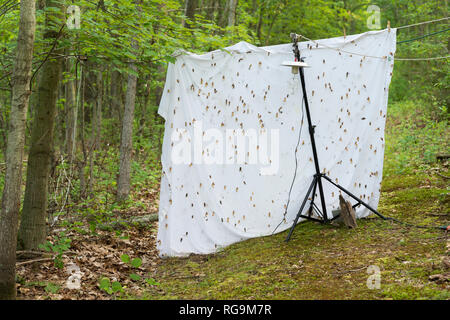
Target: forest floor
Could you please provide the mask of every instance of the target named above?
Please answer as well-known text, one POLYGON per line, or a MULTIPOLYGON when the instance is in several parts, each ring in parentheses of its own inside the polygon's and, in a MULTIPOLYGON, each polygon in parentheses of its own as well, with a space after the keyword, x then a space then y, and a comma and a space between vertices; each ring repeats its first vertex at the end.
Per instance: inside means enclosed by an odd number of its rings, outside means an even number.
MULTIPOLYGON (((214 255, 192 257, 187 259, 167 259, 158 267, 158 290, 149 290, 141 297, 151 299, 169 298, 178 299, 422 299, 450 299, 450 282, 437 283, 430 281, 430 276, 447 272, 441 261, 443 256, 450 255, 450 243, 444 231, 412 228, 372 217, 359 220, 357 229, 349 229, 307 222, 298 225, 289 243, 284 242, 287 232, 271 236, 253 239, 233 245, 214 255), (381 270, 379 289, 369 289, 367 285, 368 267, 374 265, 381 270)), ((441 225, 449 223, 448 198, 445 181, 438 176, 417 175, 393 177, 384 181, 379 210, 385 214, 416 224, 429 225, 441 225)))
MULTIPOLYGON (((129 227, 124 229, 103 231, 91 227, 87 221, 59 225, 52 229, 47 247, 50 253, 35 259, 19 260, 17 268, 18 299, 450 299, 449 268, 442 261, 450 256, 450 240, 446 232, 436 229, 414 228, 372 216, 365 219, 360 219, 355 229, 305 222, 298 225, 289 243, 284 242, 287 231, 271 236, 252 239, 232 245, 215 254, 191 256, 187 258, 159 259, 155 245, 157 221, 143 228, 129 227), (380 288, 368 288, 374 275, 369 272, 380 269, 380 288), (69 279, 70 272, 78 267, 80 271, 69 279)), ((448 225, 450 221, 448 181, 448 162, 424 167, 410 166, 408 161, 415 155, 421 158, 428 153, 434 155, 436 150, 446 148, 449 133, 444 123, 440 128, 431 122, 412 121, 416 127, 403 130, 409 119, 396 122, 394 107, 387 125, 385 162, 379 211, 385 215, 418 225, 448 225)), ((149 214, 144 207, 112 212, 115 217, 149 214)), ((140 194, 155 211, 158 201, 158 189, 140 194)), ((66 215, 63 221, 74 218, 66 215)))
MULTIPOLYGON (((307 222, 298 225, 290 242, 285 244, 286 232, 266 237, 252 239, 230 246, 215 254, 160 260, 155 245, 157 222, 144 229, 129 228, 125 231, 115 232, 110 231, 82 232, 73 229, 64 235, 71 239, 70 250, 62 252, 61 259, 65 266, 58 268, 53 260, 30 263, 18 266, 19 283, 18 290, 20 299, 113 299, 117 298, 146 299, 422 299, 450 299, 449 281, 431 281, 429 276, 448 273, 442 263, 442 257, 450 255, 450 241, 445 231, 413 228, 372 217, 359 220, 356 230, 307 222), (70 275, 67 271, 74 262, 82 271, 80 289, 68 289, 66 284, 70 275), (380 269, 380 289, 369 289, 367 285, 368 267, 373 265, 380 269), (138 257, 142 261, 133 267, 127 259, 121 260, 124 254, 132 259, 138 257), (103 277, 110 279, 101 285, 99 280, 103 277)), ((449 223, 447 182, 438 175, 417 174, 405 176, 394 176, 384 180, 379 210, 384 214, 416 224, 429 225, 443 225, 449 223)), ((55 229, 51 238, 55 244, 61 243, 60 230, 55 229)))

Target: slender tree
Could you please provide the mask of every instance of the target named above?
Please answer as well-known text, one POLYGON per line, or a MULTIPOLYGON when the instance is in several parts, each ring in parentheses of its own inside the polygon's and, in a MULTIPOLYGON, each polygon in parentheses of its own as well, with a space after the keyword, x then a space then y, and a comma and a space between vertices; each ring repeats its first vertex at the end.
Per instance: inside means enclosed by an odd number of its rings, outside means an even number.
POLYGON ((96 101, 94 111, 94 118, 93 125, 94 123, 93 133, 94 149, 98 149, 100 145, 101 134, 102 118, 103 95, 103 86, 104 88, 103 81, 104 81, 103 76, 103 71, 101 66, 98 66, 98 69, 96 81, 96 101))
MULTIPOLYGON (((65 105, 66 117, 65 140, 65 148, 69 163, 72 162, 75 150, 76 140, 76 128, 78 111, 76 101, 76 80, 70 78, 65 85, 65 105)), ((75 66, 74 59, 69 58, 66 65, 67 71, 71 76, 75 66)))
MULTIPOLYGON (((186 16, 191 22, 195 20, 195 12, 197 8, 198 4, 198 0, 186 0, 185 5, 185 14, 186 16)), ((189 28, 191 27, 191 23, 185 20, 183 20, 183 26, 187 28, 189 28)))
MULTIPOLYGON (((42 64, 39 80, 37 98, 31 136, 31 145, 28 160, 26 185, 23 208, 18 237, 18 243, 21 248, 27 250, 37 249, 39 244, 43 243, 46 239, 47 195, 50 168, 53 150, 54 126, 60 76, 62 70, 61 59, 54 59, 50 58, 42 64)), ((56 9, 47 11, 44 37, 48 42, 48 50, 56 54, 62 54, 63 52, 58 44, 63 22, 61 18, 63 11, 57 0, 46 0, 46 7, 56 9)))
MULTIPOLYGON (((117 201, 123 201, 127 199, 130 191, 130 176, 132 152, 132 142, 133 124, 135 104, 136 94, 137 78, 136 74, 137 72, 137 68, 136 64, 132 62, 129 67, 132 72, 128 75, 127 89, 126 93, 124 113, 122 121, 122 126, 120 148, 120 165, 117 186, 117 201)), ((132 48, 137 49, 137 43, 133 40, 132 48)))
POLYGON ((120 122, 122 121, 123 97, 122 81, 122 77, 121 73, 117 70, 113 70, 111 73, 110 94, 110 104, 111 112, 112 114, 116 113, 118 118, 120 122))
POLYGON ((20 0, 20 17, 16 57, 12 80, 12 96, 9 129, 7 141, 6 161, 7 163, 0 218, 0 299, 15 299, 16 295, 15 280, 15 272, 18 216, 20 203, 22 176, 22 167, 24 148, 26 117, 31 92, 30 87, 34 38, 35 38, 35 0, 20 0))
POLYGON ((234 26, 236 21, 236 12, 237 4, 238 0, 229 0, 228 9, 228 26, 234 26))
POLYGON ((90 198, 94 196, 93 189, 95 180, 94 173, 94 164, 97 153, 100 146, 102 119, 103 90, 103 73, 102 68, 99 64, 98 69, 99 69, 96 76, 96 84, 95 89, 96 96, 93 111, 91 137, 91 145, 89 155, 89 182, 88 189, 90 198))

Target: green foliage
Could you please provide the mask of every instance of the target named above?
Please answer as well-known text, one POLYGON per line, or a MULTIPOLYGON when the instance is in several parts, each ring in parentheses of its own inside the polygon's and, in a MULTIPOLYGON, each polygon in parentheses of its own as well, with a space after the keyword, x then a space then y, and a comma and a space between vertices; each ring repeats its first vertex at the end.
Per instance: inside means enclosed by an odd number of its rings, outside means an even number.
POLYGON ((54 237, 54 241, 48 241, 45 243, 38 246, 44 251, 56 253, 55 257, 54 258, 54 264, 57 268, 61 269, 65 266, 64 265, 62 258, 62 254, 70 249, 71 243, 72 240, 68 237, 66 236, 65 232, 60 232, 58 236, 54 237))
POLYGON ((122 262, 126 263, 127 265, 130 261, 130 259, 129 255, 125 254, 121 255, 121 258, 122 262))
POLYGON ((146 283, 152 286, 158 286, 161 284, 158 282, 153 278, 148 278, 144 280, 146 281, 146 283))
POLYGON ((52 283, 50 282, 45 286, 44 290, 49 293, 55 294, 60 290, 60 286, 52 283))
POLYGON ((132 273, 131 272, 130 277, 133 281, 137 281, 141 280, 141 278, 138 274, 132 273))
MULTIPOLYGON (((121 257, 122 262, 129 265, 134 268, 139 268, 142 264, 142 259, 138 258, 133 258, 132 261, 128 254, 122 254, 121 257)), ((130 273, 130 277, 133 281, 137 281, 141 280, 141 276, 135 273, 130 273)))
MULTIPOLYGON (((424 106, 436 111, 449 104, 449 70, 448 59, 430 61, 396 61, 395 64, 392 83, 390 89, 390 101, 413 100, 419 99, 424 102, 424 106)), ((390 20, 394 26, 408 25, 413 23, 436 19, 448 16, 448 7, 439 0, 423 1, 397 0, 394 6, 390 0, 382 0, 377 3, 382 9, 382 16, 385 20, 390 20)), ((422 57, 427 58, 448 55, 448 31, 415 41, 401 43, 397 45, 396 57, 422 57)), ((415 38, 422 35, 442 30, 449 26, 446 21, 398 30, 397 37, 398 42, 415 38)), ((449 113, 440 115, 447 117, 449 113)))
POLYGON ((55 294, 56 294, 60 291, 61 287, 61 286, 55 283, 46 281, 33 281, 27 282, 23 279, 19 279, 21 280, 16 282, 20 283, 22 286, 27 287, 38 287, 43 288, 46 293, 55 294))
POLYGON ((132 267, 137 268, 139 268, 142 264, 142 260, 139 258, 133 258, 135 259, 131 260, 131 263, 130 263, 132 267))
POLYGON ((384 175, 407 173, 411 173, 415 170, 425 170, 429 169, 436 164, 436 155, 439 153, 447 153, 450 147, 450 132, 448 129, 448 120, 444 119, 438 122, 437 117, 431 108, 423 108, 426 103, 407 101, 402 102, 393 103, 388 106, 387 126, 386 133, 385 166, 384 175))
POLYGON ((114 294, 123 293, 124 291, 122 285, 117 281, 112 281, 107 277, 103 277, 99 279, 99 283, 98 285, 100 289, 111 295, 114 294))

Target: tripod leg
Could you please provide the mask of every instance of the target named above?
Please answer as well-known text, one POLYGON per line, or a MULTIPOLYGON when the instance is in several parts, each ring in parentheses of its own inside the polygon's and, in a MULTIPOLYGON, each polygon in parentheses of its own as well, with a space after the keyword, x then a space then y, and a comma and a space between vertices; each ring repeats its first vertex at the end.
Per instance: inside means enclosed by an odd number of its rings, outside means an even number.
POLYGON ((312 213, 314 204, 314 200, 316 191, 317 183, 315 183, 313 188, 311 198, 311 202, 310 207, 308 211, 308 216, 310 217, 312 213))
POLYGON ((313 180, 307 192, 302 204, 296 217, 291 228, 287 237, 285 241, 288 242, 298 221, 299 218, 302 213, 304 206, 305 206, 312 189, 316 185, 318 178, 317 176, 314 176, 313 180))
POLYGON ((360 204, 364 206, 371 211, 380 217, 385 220, 389 220, 386 217, 381 214, 376 210, 366 203, 362 201, 354 195, 349 191, 332 181, 330 178, 324 175, 322 177, 338 188, 343 191, 355 200, 360 204))
POLYGON ((328 222, 328 218, 326 206, 324 193, 323 190, 322 181, 321 179, 322 175, 319 175, 318 178, 318 182, 319 192, 322 208, 323 222, 326 223, 328 222))

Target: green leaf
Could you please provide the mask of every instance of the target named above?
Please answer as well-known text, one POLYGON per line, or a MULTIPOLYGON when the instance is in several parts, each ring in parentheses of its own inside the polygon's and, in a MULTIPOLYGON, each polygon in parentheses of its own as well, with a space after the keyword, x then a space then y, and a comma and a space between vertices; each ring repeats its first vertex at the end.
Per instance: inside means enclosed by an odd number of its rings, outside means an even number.
POLYGON ((142 260, 139 258, 135 258, 131 261, 131 265, 135 268, 139 268, 142 264, 142 260))
POLYGON ((167 56, 166 55, 165 60, 170 63, 175 64, 176 60, 176 58, 172 56, 167 56))
POLYGON ((103 278, 101 278, 99 282, 99 288, 103 290, 104 290, 110 287, 110 279, 105 277, 103 278))
POLYGON ((39 244, 38 247, 41 249, 46 250, 44 251, 48 252, 52 251, 52 246, 51 242, 47 241, 47 242, 43 244, 39 244))
POLYGON ((122 290, 122 286, 119 281, 114 281, 113 283, 112 281, 111 287, 113 292, 121 292, 122 290))
POLYGON ((124 263, 128 263, 130 262, 130 258, 129 255, 125 254, 123 254, 122 256, 121 254, 121 259, 124 263))
POLYGON ((132 273, 131 275, 130 273, 130 278, 135 281, 139 281, 141 278, 138 274, 132 273))
POLYGON ((150 285, 160 285, 159 281, 158 283, 154 278, 148 278, 144 280, 150 285))
POLYGON ((44 289, 46 292, 50 293, 55 294, 59 291, 60 287, 60 286, 53 283, 48 283, 44 289))

